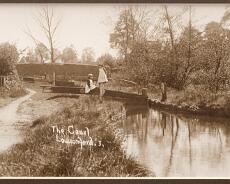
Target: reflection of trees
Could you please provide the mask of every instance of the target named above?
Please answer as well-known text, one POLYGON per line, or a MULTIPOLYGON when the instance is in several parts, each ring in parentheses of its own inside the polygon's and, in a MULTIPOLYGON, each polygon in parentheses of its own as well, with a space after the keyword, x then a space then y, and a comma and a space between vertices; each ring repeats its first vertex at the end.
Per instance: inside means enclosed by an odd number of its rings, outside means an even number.
POLYGON ((225 136, 226 134, 226 146, 230 147, 230 128, 229 123, 226 123, 225 125, 224 132, 225 136))
POLYGON ((141 125, 140 129, 142 129, 137 132, 139 132, 139 136, 138 137, 139 141, 143 143, 143 142, 145 143, 147 142, 148 126, 148 122, 149 116, 148 112, 144 112, 146 113, 142 113, 138 115, 140 119, 141 124, 139 125, 141 125))
POLYGON ((171 168, 172 164, 173 154, 174 150, 178 135, 179 125, 178 118, 175 117, 176 123, 176 133, 174 138, 174 117, 170 115, 171 131, 171 145, 170 154, 168 166, 166 167, 166 171, 165 176, 167 176, 171 168))
POLYGON ((188 133, 189 147, 189 160, 190 170, 192 167, 192 153, 191 140, 191 134, 190 125, 187 121, 188 133))
MULTIPOLYGON (((226 122, 228 121, 227 119, 219 118, 214 118, 210 119, 209 117, 199 117, 201 118, 187 119, 186 118, 188 129, 189 145, 190 157, 192 157, 191 142, 191 138, 195 139, 199 139, 200 137, 203 133, 207 134, 217 142, 217 145, 215 144, 210 144, 210 146, 208 146, 208 150, 204 150, 204 146, 200 147, 200 149, 203 149, 203 154, 205 154, 209 152, 208 156, 212 159, 212 163, 215 159, 217 163, 220 163, 222 154, 223 152, 223 142, 221 134, 221 132, 225 132, 225 136, 229 138, 229 134, 226 134, 225 130, 227 129, 226 122), (215 149, 215 145, 218 146, 218 149, 215 149)), ((207 155, 203 155, 201 156, 207 157, 207 155)), ((192 160, 192 158, 190 158, 190 163, 192 160)))
MULTIPOLYGON (((132 114, 132 109, 130 110, 129 108, 128 111, 129 113, 126 120, 125 129, 126 133, 131 134, 135 134, 137 137, 140 143, 144 141, 145 142, 147 141, 148 127, 149 126, 148 121, 152 121, 150 120, 149 111, 149 110, 145 108, 144 110, 142 109, 141 108, 139 112, 136 110, 138 109, 132 108, 136 111, 134 112, 138 112, 139 113, 132 114)), ((126 109, 127 111, 127 108, 126 109)))
POLYGON ((222 147, 223 149, 222 137, 221 139, 220 129, 218 127, 217 131, 217 134, 219 138, 220 146, 219 156, 219 160, 221 160, 221 158, 223 150, 222 147))
POLYGON ((145 132, 145 137, 144 135, 145 144, 147 141, 148 129, 149 127, 148 128, 149 124, 149 123, 151 120, 150 113, 148 110, 146 119, 145 132))
POLYGON ((166 114, 164 113, 162 113, 162 120, 161 118, 162 126, 162 134, 164 137, 166 126, 166 114))
POLYGON ((193 117, 189 119, 182 117, 178 120, 178 116, 158 111, 151 110, 149 111, 143 111, 128 116, 124 126, 125 131, 129 134, 133 134, 133 144, 137 145, 138 150, 147 157, 146 159, 151 161, 153 157, 157 157, 160 153, 165 155, 163 162, 162 166, 156 166, 163 170, 163 175, 167 176, 171 173, 173 166, 177 167, 179 165, 177 158, 182 157, 188 158, 188 162, 184 163, 190 171, 197 163, 193 163, 195 158, 200 158, 208 164, 221 163, 222 159, 222 155, 226 153, 224 146, 229 146, 230 129, 227 120, 222 120, 210 121, 209 119, 193 117), (145 150, 154 149, 152 155, 149 155, 145 150), (184 150, 176 151, 177 148, 181 147, 182 144, 184 150), (165 161, 165 156, 167 160, 165 161))

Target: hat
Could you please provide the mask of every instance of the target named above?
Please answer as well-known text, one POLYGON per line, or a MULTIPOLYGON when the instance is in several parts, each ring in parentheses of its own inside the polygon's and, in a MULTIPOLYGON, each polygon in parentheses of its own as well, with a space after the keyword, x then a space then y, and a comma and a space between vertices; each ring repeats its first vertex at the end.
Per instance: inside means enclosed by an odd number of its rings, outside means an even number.
POLYGON ((88 78, 91 77, 93 77, 93 74, 89 73, 91 74, 88 74, 88 78))

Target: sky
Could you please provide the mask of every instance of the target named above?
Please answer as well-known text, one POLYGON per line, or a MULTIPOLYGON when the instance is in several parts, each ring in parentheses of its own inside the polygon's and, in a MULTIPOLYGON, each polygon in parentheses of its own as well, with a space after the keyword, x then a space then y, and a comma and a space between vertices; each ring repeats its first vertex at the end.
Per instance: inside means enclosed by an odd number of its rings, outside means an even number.
MULTIPOLYGON (((73 45, 77 51, 79 56, 81 56, 82 50, 87 47, 92 47, 97 57, 105 53, 110 53, 115 56, 117 52, 116 50, 110 48, 109 39, 109 35, 113 30, 115 24, 118 19, 120 11, 130 5, 124 4, 48 4, 50 8, 53 8, 55 15, 62 20, 56 36, 57 43, 55 46, 60 50, 61 50, 67 46, 73 45)), ((27 47, 34 47, 34 41, 24 32, 29 30, 37 39, 47 44, 47 41, 36 20, 38 13, 46 4, 0 4, 0 43, 8 41, 15 44, 21 50, 27 47)), ((195 4, 191 6, 193 10, 192 19, 195 25, 201 30, 209 21, 219 21, 223 15, 227 5, 221 4, 217 5, 207 4, 195 4)), ((154 12, 162 6, 158 4, 140 4, 136 5, 154 12)), ((175 13, 183 7, 183 4, 169 5, 169 10, 173 13, 175 13)), ((153 16, 159 16, 159 12, 158 14, 153 14, 153 16)))

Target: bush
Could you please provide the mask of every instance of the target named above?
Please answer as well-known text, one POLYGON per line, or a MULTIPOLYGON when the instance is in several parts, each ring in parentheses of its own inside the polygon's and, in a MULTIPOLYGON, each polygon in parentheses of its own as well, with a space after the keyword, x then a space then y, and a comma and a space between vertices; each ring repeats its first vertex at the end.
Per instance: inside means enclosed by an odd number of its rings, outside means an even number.
POLYGON ((9 74, 11 70, 10 65, 7 61, 2 58, 0 58, 0 75, 5 76, 9 74))
POLYGON ((215 96, 209 90, 205 89, 205 87, 201 85, 190 85, 182 91, 181 92, 174 92, 174 93, 176 101, 177 104, 180 105, 184 103, 185 103, 188 105, 193 105, 195 104, 199 106, 204 106, 213 101, 215 96), (176 93, 176 96, 175 94, 176 93))
POLYGON ((226 97, 225 99, 225 103, 224 106, 225 112, 229 113, 230 111, 230 97, 226 97))
POLYGON ((9 96, 12 98, 15 98, 20 97, 25 95, 26 93, 25 89, 21 88, 11 88, 9 92, 9 96))
POLYGON ((0 45, 0 75, 7 75, 13 72, 13 68, 17 61, 19 57, 19 56, 16 46, 9 43, 3 43, 1 44, 0 45))

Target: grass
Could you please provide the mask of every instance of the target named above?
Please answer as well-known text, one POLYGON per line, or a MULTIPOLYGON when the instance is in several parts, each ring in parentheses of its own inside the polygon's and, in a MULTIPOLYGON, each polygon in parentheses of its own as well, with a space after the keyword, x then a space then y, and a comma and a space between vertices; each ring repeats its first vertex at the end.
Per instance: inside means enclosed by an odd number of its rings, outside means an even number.
MULTIPOLYGON (((185 111, 189 112, 188 108, 194 112, 195 109, 197 113, 209 114, 211 113, 215 116, 225 117, 229 117, 230 109, 230 90, 222 90, 214 93, 208 89, 203 85, 193 85, 191 84, 182 90, 178 90, 168 87, 167 88, 167 97, 166 104, 170 105, 174 105, 180 108, 184 108, 185 111)), ((140 92, 141 87, 132 85, 119 81, 120 77, 115 73, 112 78, 113 78, 106 87, 110 89, 127 92, 133 92, 137 93, 140 92)), ((161 92, 160 85, 151 84, 147 86, 148 90, 148 97, 153 100, 161 101, 161 92)))
POLYGON ((42 117, 33 122, 31 126, 26 128, 25 133, 25 139, 23 143, 16 144, 8 151, 0 155, 0 172, 2 176, 82 176, 86 177, 95 176, 107 176, 111 177, 130 176, 142 177, 151 175, 151 173, 140 165, 132 158, 125 154, 121 147, 123 137, 117 126, 120 120, 115 121, 111 118, 119 112, 118 108, 121 104, 117 102, 105 102, 100 105, 98 98, 86 96, 80 98, 78 103, 68 108, 64 108, 62 111, 55 113, 48 117, 42 117), (94 146, 85 146, 81 149, 79 145, 75 145, 63 144, 55 141, 55 135, 51 127, 52 125, 63 126, 73 125, 79 129, 86 127, 89 128, 91 137, 94 139, 100 140, 104 147, 94 146))
POLYGON ((26 90, 22 88, 19 89, 13 88, 9 91, 6 91, 0 88, 0 108, 5 106, 12 102, 13 101, 17 98, 18 98, 27 94, 26 90))
POLYGON ((230 91, 224 91, 216 93, 212 93, 212 92, 206 89, 202 86, 189 86, 183 90, 179 91, 171 89, 168 90, 168 102, 171 103, 178 105, 186 105, 193 106, 195 105, 201 107, 209 107, 207 106, 213 107, 217 106, 226 108, 230 105, 228 103, 229 99, 230 91))
MULTIPOLYGON (((220 107, 226 109, 224 110, 230 112, 230 91, 219 91, 218 93, 214 93, 209 90, 207 90, 204 86, 200 85, 190 85, 185 88, 186 89, 180 90, 181 91, 168 87, 167 88, 167 103, 172 104, 174 104, 180 106, 197 106, 201 108, 204 107, 220 107)), ((138 92, 138 88, 133 85, 122 83, 118 81, 119 77, 115 74, 114 73, 113 79, 107 86, 107 88, 121 91, 130 92, 138 92)), ((150 99, 156 99, 160 100, 161 98, 161 90, 159 85, 152 85, 148 87, 148 95, 150 99)))
MULTIPOLYGON (((209 90, 203 85, 195 85, 191 84, 187 86, 186 85, 185 89, 181 90, 180 91, 169 87, 167 87, 167 102, 172 103, 180 105, 183 103, 187 103, 189 105, 200 105, 204 104, 209 105, 217 104, 221 106, 224 106, 228 104, 226 102, 230 94, 230 90, 220 91, 218 93, 214 93, 209 90)), ((112 80, 107 84, 108 88, 125 91, 128 92, 136 92, 137 94, 138 88, 133 85, 128 83, 122 82, 118 79, 125 78, 123 79, 127 78, 126 74, 121 73, 117 72, 119 73, 113 73, 112 76, 112 80)), ((154 84, 149 84, 148 86, 144 86, 148 88, 148 94, 150 98, 157 99, 161 100, 161 92, 160 85, 154 84)))
POLYGON ((70 94, 72 95, 58 95, 47 98, 47 100, 50 100, 58 98, 72 98, 76 99, 79 98, 79 95, 74 95, 70 94))

